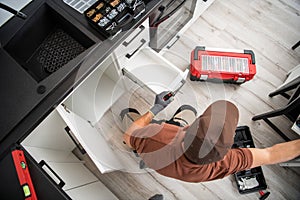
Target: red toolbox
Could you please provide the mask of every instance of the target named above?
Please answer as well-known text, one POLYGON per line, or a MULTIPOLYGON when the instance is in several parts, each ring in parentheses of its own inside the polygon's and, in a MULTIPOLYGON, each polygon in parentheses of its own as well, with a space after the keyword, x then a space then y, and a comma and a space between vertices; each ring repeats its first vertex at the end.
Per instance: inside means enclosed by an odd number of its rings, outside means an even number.
POLYGON ((219 82, 234 83, 240 84, 252 79, 256 73, 255 56, 252 50, 240 50, 216 49, 212 49, 206 48, 202 46, 197 46, 191 53, 190 76, 191 81, 203 81, 207 80, 219 82))

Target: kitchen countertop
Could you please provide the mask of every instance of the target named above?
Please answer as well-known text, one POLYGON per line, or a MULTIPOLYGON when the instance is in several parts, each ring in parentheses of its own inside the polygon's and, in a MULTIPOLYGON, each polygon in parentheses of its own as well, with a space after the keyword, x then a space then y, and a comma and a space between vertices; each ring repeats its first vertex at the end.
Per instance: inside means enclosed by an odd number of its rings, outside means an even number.
MULTIPOLYGON (((23 9, 21 11, 25 13, 32 13, 33 9, 38 9, 40 3, 46 2, 54 6, 66 15, 68 20, 91 38, 96 43, 66 65, 42 81, 38 82, 28 75, 23 68, 16 67, 14 59, 6 59, 6 62, 1 64, 2 71, 0 76, 1 86, 0 87, 2 96, 1 101, 0 144, 1 145, 0 154, 13 143, 20 143, 48 114, 72 92, 73 88, 83 81, 116 47, 124 41, 128 35, 132 32, 134 28, 141 24, 144 20, 162 0, 152 0, 146 6, 146 11, 129 25, 129 30, 120 33, 112 39, 105 39, 89 25, 83 15, 76 11, 61 0, 34 0, 23 9), (32 6, 33 2, 36 6, 32 6), (42 92, 37 91, 42 90, 42 92)), ((26 20, 30 20, 30 14, 28 14, 28 19, 24 20, 13 17, 0 28, 0 59, 7 56, 7 52, 5 52, 3 47, 12 36, 4 33, 15 28, 16 24, 21 26, 26 20)))

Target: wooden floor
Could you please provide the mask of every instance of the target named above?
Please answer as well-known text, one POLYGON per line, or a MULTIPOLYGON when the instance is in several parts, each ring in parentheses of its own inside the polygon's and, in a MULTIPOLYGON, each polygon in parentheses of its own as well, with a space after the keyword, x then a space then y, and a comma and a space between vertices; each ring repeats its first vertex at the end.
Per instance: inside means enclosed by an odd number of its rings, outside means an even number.
MULTIPOLYGON (((194 82, 188 81, 176 98, 174 103, 168 112, 172 112, 172 109, 176 109, 180 104, 187 103, 194 105, 197 109, 199 114, 212 102, 218 99, 227 99, 233 102, 238 106, 240 113, 239 125, 249 125, 256 147, 267 147, 284 141, 273 130, 262 121, 255 121, 250 120, 254 115, 274 109, 286 104, 287 100, 279 95, 271 98, 267 95, 284 81, 286 73, 300 63, 300 47, 294 51, 290 49, 300 38, 300 0, 225 0, 227 1, 217 0, 201 16, 177 43, 168 51, 164 51, 164 56, 172 61, 181 69, 188 67, 190 51, 198 45, 212 47, 236 49, 250 49, 255 52, 256 58, 257 73, 253 80, 241 85, 218 84, 203 82, 194 82)), ((115 119, 118 109, 112 108, 101 121, 101 128, 106 132, 114 135, 107 136, 116 152, 120 153, 125 161, 127 170, 101 174, 97 170, 86 155, 82 157, 86 164, 99 178, 119 199, 130 200, 145 200, 156 194, 163 194, 165 200, 178 199, 196 200, 201 199, 258 199, 258 192, 244 195, 239 195, 233 175, 220 180, 202 183, 187 183, 164 177, 150 170, 140 170, 138 166, 139 158, 135 157, 121 142, 122 132, 121 128, 115 124, 115 119)), ((271 192, 269 199, 286 199, 293 200, 300 199, 300 168, 285 168, 278 165, 262 166, 268 187, 267 191, 271 192)), ((291 124, 285 117, 276 117, 272 121, 292 139, 300 137, 290 130, 291 124)), ((146 112, 153 100, 153 95, 149 98, 133 95, 134 104, 142 112, 146 112)))

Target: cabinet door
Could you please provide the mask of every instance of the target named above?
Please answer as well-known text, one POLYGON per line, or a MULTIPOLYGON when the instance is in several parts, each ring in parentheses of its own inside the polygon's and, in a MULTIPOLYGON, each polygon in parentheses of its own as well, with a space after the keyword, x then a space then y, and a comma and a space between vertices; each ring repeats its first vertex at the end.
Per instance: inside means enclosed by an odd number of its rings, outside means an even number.
POLYGON ((73 133, 76 138, 80 143, 90 157, 94 163, 102 173, 104 173, 116 170, 121 170, 122 166, 116 155, 105 139, 102 135, 100 130, 97 130, 93 127, 87 121, 68 110, 68 111, 60 105, 56 109, 69 127, 73 133))
POLYGON ((202 1, 197 1, 197 2, 195 10, 193 17, 193 22, 198 19, 203 12, 208 9, 210 5, 215 1, 213 0, 200 0, 202 1))
POLYGON ((120 80, 120 73, 117 67, 113 56, 108 56, 97 68, 97 69, 92 72, 74 91, 63 103, 70 109, 79 116, 89 121, 94 125, 104 114, 117 99, 124 93, 124 89, 121 81, 120 80))

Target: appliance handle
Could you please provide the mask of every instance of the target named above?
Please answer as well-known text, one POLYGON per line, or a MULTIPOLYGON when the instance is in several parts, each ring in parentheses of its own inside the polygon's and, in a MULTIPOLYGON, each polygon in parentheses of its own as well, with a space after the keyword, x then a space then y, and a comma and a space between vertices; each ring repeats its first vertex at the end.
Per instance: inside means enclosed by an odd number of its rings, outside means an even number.
POLYGON ((182 7, 186 1, 187 0, 183 0, 180 4, 166 15, 160 19, 159 17, 155 22, 152 23, 151 27, 158 27, 159 25, 160 24, 164 21, 168 19, 170 17, 182 7))

